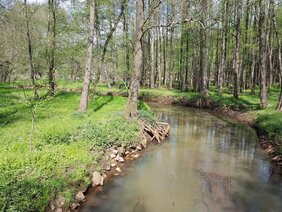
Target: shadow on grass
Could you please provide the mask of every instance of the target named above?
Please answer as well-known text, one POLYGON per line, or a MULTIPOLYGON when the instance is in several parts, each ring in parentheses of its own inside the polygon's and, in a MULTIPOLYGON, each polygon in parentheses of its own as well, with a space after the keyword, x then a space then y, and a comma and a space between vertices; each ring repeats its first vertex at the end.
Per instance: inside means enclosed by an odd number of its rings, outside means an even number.
POLYGON ((94 112, 96 112, 101 109, 106 105, 113 100, 114 97, 112 96, 99 96, 95 98, 90 107, 92 108, 94 112))

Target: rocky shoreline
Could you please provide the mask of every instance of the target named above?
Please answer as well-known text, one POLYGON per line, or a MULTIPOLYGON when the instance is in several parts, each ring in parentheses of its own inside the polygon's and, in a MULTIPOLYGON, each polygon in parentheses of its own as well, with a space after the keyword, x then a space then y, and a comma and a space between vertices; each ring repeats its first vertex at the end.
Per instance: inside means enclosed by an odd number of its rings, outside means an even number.
POLYGON ((170 125, 166 123, 162 122, 158 122, 151 124, 141 119, 140 124, 140 142, 136 144, 127 147, 123 146, 113 146, 105 150, 102 158, 100 164, 102 168, 99 170, 95 170, 92 174, 91 184, 87 186, 82 185, 78 192, 75 195, 75 200, 70 206, 66 206, 66 202, 65 198, 61 196, 57 196, 49 205, 48 211, 62 212, 65 211, 76 211, 82 203, 86 201, 86 196, 89 190, 94 188, 96 193, 97 192, 101 191, 104 184, 112 178, 123 174, 123 168, 126 164, 138 159, 147 146, 151 144, 158 144, 164 141, 169 134, 170 130, 170 125))

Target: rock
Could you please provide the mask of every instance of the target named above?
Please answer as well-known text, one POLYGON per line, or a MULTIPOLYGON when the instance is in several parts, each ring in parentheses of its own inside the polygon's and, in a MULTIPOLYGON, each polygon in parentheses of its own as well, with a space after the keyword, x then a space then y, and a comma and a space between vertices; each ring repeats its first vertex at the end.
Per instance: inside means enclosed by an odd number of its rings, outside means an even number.
POLYGON ((73 210, 74 210, 81 205, 77 203, 72 203, 71 208, 73 210))
POLYGON ((57 200, 56 201, 57 205, 60 207, 64 205, 65 203, 65 198, 61 196, 58 196, 57 200))
POLYGON ((112 163, 111 166, 111 167, 115 167, 116 165, 116 163, 112 163))
POLYGON ((120 173, 121 172, 123 171, 119 168, 121 167, 117 167, 116 170, 116 171, 120 173))
POLYGON ((127 155, 131 152, 128 151, 124 151, 126 152, 123 154, 127 155))
POLYGON ((114 149, 112 151, 113 154, 117 155, 118 154, 118 150, 114 149))
POLYGON ((112 159, 116 157, 116 154, 111 153, 110 155, 110 159, 111 157, 112 159))
POLYGON ((132 156, 136 159, 139 158, 140 155, 138 154, 136 154, 132 156))
POLYGON ((97 186, 101 185, 102 187, 103 183, 103 179, 104 180, 100 173, 96 171, 93 173, 93 177, 92 180, 93 186, 97 186))
POLYGON ((53 212, 55 209, 55 207, 52 203, 50 207, 53 212))
POLYGON ((63 212, 62 208, 59 208, 55 211, 58 212, 63 212))
POLYGON ((124 161, 123 157, 122 157, 118 155, 115 160, 120 163, 124 163, 124 161))
POLYGON ((119 163, 124 163, 125 161, 123 157, 119 157, 118 160, 119 163))
POLYGON ((85 197, 82 191, 80 191, 76 194, 75 199, 79 202, 80 202, 84 200, 85 198, 85 197))
POLYGON ((123 147, 119 147, 118 150, 118 154, 123 155, 125 154, 125 148, 123 147))
POLYGON ((141 149, 143 148, 139 145, 135 148, 139 151, 143 150, 141 149))
POLYGON ((107 166, 105 169, 106 171, 110 171, 111 170, 111 166, 107 166))

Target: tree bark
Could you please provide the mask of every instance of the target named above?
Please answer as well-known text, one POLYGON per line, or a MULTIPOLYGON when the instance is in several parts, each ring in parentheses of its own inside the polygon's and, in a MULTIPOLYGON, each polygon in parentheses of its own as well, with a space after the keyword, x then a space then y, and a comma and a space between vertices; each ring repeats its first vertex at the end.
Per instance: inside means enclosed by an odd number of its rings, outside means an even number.
POLYGON ((236 2, 236 30, 235 41, 234 60, 234 81, 233 85, 234 87, 233 91, 233 95, 236 99, 237 98, 239 97, 238 82, 238 78, 240 67, 240 38, 241 32, 240 32, 241 14, 241 8, 242 4, 241 0, 237 1, 236 2))
POLYGON ((143 0, 137 0, 136 3, 136 28, 135 43, 135 47, 134 68, 134 73, 133 78, 131 84, 128 102, 126 109, 126 113, 127 117, 136 117, 138 114, 137 106, 138 100, 138 93, 140 86, 140 82, 142 66, 142 52, 141 41, 142 37, 143 15, 143 0))
POLYGON ((34 98, 37 99, 39 97, 37 91, 37 86, 35 80, 35 74, 33 64, 33 59, 32 48, 31 39, 29 21, 28 15, 27 0, 24 0, 24 7, 25 19, 26 29, 27 41, 29 61, 29 67, 30 77, 34 92, 34 98))
POLYGON ((85 112, 87 108, 88 102, 88 98, 90 82, 92 65, 93 44, 94 38, 94 33, 95 25, 94 27, 95 19, 95 0, 89 0, 90 15, 89 20, 89 30, 88 41, 87 56, 85 68, 84 81, 83 88, 81 96, 79 111, 81 112, 85 112))
POLYGON ((55 89, 55 81, 54 77, 55 67, 55 59, 56 39, 56 4, 57 4, 56 0, 48 0, 49 13, 48 22, 48 33, 49 41, 48 60, 48 69, 49 89, 49 95, 54 95, 55 89))
POLYGON ((200 26, 200 91, 203 96, 206 97, 208 96, 207 81, 207 23, 206 25, 207 19, 207 9, 208 1, 206 0, 201 0, 201 19, 200 21, 202 26, 200 26))
POLYGON ((273 21, 274 29, 276 37, 278 50, 278 63, 280 78, 279 83, 280 81, 280 95, 278 101, 278 103, 276 108, 278 111, 282 111, 282 83, 281 79, 282 77, 282 53, 281 40, 277 25, 275 14, 273 16, 273 21))
POLYGON ((267 56, 266 45, 266 35, 265 30, 266 32, 265 25, 265 2, 264 0, 260 0, 259 3, 260 12, 259 25, 259 39, 260 63, 260 104, 261 108, 266 108, 267 106, 267 97, 266 78, 266 60, 267 56))

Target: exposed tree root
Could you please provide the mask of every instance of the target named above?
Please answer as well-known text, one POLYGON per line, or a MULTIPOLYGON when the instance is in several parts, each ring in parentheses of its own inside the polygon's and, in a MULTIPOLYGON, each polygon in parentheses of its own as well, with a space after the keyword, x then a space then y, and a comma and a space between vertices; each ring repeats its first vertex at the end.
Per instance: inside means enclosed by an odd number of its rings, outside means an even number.
POLYGON ((170 126, 168 123, 162 122, 157 122, 154 124, 149 123, 144 121, 142 121, 142 128, 141 130, 142 144, 145 149, 147 143, 155 140, 158 142, 156 143, 161 143, 168 135, 170 131, 170 126))

